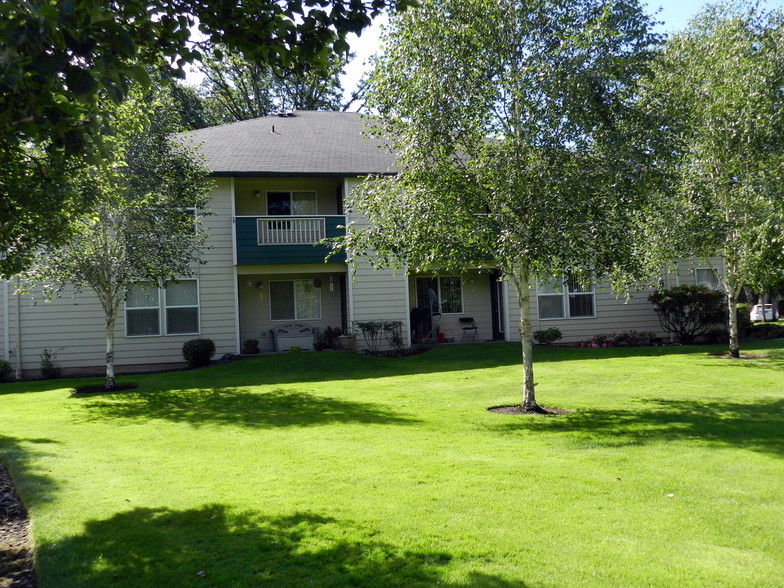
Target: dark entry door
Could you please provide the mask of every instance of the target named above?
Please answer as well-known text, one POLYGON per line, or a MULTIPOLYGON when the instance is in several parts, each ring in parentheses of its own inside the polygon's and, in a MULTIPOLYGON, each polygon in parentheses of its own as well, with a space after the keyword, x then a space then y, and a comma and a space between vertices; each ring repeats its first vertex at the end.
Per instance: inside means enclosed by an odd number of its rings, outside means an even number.
POLYGON ((489 277, 490 281, 491 302, 492 324, 492 340, 505 340, 505 313, 503 293, 503 283, 499 281, 501 273, 496 271, 491 273, 489 277))

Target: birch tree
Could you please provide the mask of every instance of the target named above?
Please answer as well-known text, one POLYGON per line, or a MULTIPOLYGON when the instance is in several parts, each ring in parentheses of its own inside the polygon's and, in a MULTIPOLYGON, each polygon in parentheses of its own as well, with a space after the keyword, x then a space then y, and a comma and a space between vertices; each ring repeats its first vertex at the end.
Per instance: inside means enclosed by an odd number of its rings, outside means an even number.
POLYGON ((534 388, 530 291, 537 278, 587 282, 606 278, 620 291, 659 271, 652 252, 666 250, 666 231, 649 222, 660 198, 654 190, 657 176, 652 155, 659 150, 649 122, 634 106, 637 81, 645 74, 657 38, 650 30, 652 22, 635 0, 429 0, 391 20, 371 82, 368 104, 374 115, 373 132, 396 154, 397 174, 368 179, 354 195, 352 210, 371 219, 367 229, 350 227, 344 244, 352 261, 365 254, 374 266, 398 266, 413 271, 460 271, 466 268, 498 268, 513 285, 519 298, 523 369, 522 409, 540 412, 534 388))
POLYGON ((675 190, 690 248, 704 258, 719 254, 724 258, 724 273, 718 274, 726 295, 730 333, 729 352, 734 357, 740 356, 736 304, 744 285, 760 287, 758 282, 770 281, 763 265, 772 263, 773 270, 783 257, 781 229, 784 225, 784 17, 781 10, 765 11, 758 3, 734 2, 709 6, 690 22, 686 30, 669 40, 655 66, 656 75, 650 88, 642 94, 650 109, 665 113, 669 120, 664 132, 670 135, 675 146, 675 190))
POLYGON ((199 227, 210 191, 206 168, 189 149, 173 140, 166 105, 160 102, 149 104, 138 97, 112 107, 111 124, 104 127, 105 138, 112 143, 113 160, 85 169, 79 183, 82 190, 91 192, 91 200, 99 204, 92 210, 86 211, 74 222, 70 237, 62 243, 41 250, 33 266, 23 276, 27 291, 42 283, 47 299, 58 295, 67 283, 81 291, 92 292, 100 302, 105 317, 106 359, 105 389, 115 387, 115 325, 126 293, 139 281, 162 286, 168 281, 191 276, 198 264, 207 233, 199 227))

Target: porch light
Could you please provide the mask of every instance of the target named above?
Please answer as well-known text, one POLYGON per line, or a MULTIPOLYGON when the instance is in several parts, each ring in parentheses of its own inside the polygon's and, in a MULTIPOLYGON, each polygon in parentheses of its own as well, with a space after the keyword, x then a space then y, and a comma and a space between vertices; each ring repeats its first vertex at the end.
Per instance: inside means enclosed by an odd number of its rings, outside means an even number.
POLYGON ((257 199, 261 198, 260 197, 260 192, 261 191, 257 190, 253 192, 253 197, 257 199))
POLYGON ((321 288, 322 283, 320 278, 314 278, 313 282, 313 286, 316 288, 321 288))

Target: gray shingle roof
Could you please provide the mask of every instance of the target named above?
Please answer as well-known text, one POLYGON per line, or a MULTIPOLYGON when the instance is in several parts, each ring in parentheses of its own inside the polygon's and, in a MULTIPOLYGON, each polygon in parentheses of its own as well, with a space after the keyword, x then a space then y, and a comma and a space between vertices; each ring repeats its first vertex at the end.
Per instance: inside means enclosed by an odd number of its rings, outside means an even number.
POLYGON ((293 117, 269 116, 197 130, 178 135, 188 143, 196 145, 205 158, 206 164, 214 176, 239 176, 246 175, 275 176, 330 175, 349 176, 373 173, 389 173, 393 158, 389 151, 379 146, 379 141, 365 137, 362 130, 371 122, 356 113, 297 111, 293 117))

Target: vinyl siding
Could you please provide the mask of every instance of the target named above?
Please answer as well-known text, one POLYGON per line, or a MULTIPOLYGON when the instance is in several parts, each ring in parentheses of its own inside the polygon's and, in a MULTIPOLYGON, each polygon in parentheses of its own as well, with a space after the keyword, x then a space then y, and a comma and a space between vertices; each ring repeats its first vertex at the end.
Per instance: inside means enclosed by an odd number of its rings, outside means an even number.
POLYGON ((294 322, 309 325, 324 331, 327 327, 337 328, 341 327, 342 321, 340 288, 342 273, 323 273, 323 265, 318 273, 309 268, 301 269, 296 266, 284 268, 274 268, 282 272, 267 273, 264 268, 259 268, 256 273, 239 275, 240 336, 242 341, 249 338, 258 339, 261 352, 274 352, 274 341, 270 331, 277 326, 294 322), (316 278, 321 279, 321 306, 322 316, 320 320, 307 319, 284 321, 273 321, 270 317, 270 281, 306 279, 311 280, 316 278), (333 292, 329 291, 329 279, 331 275, 333 279, 333 292), (261 281, 264 288, 260 291, 255 285, 261 281))
MULTIPOLYGON (((364 258, 357 261, 353 278, 349 275, 348 286, 349 325, 353 321, 367 321, 383 319, 401 321, 403 325, 403 338, 406 346, 410 345, 410 323, 408 293, 408 279, 403 269, 397 271, 386 269, 374 270, 364 258)), ((357 227, 367 226, 367 220, 357 215, 347 215, 347 223, 354 222, 357 227)), ((346 193, 348 193, 361 182, 357 179, 348 179, 346 183, 346 193)), ((366 348, 361 336, 357 336, 357 349, 366 348)))
MULTIPOLYGON (((176 366, 182 365, 181 349, 184 342, 195 337, 211 338, 216 344, 216 357, 237 351, 234 306, 235 273, 232 264, 231 180, 221 179, 216 182, 209 208, 213 214, 204 217, 204 229, 208 231, 210 249, 206 250, 203 257, 207 264, 196 266, 194 277, 198 279, 200 304, 200 335, 188 335, 137 337, 126 337, 124 304, 121 308, 115 328, 115 362, 118 373, 169 365, 176 366)), ((21 363, 25 377, 36 377, 40 368, 40 355, 44 349, 56 350, 58 365, 63 368, 65 375, 81 373, 100 373, 105 363, 105 343, 104 314, 94 294, 89 289, 77 294, 72 288, 66 288, 62 296, 52 301, 33 303, 31 296, 22 296, 20 305, 21 333, 21 363)), ((16 346, 16 333, 11 333, 16 346)), ((15 318, 15 304, 11 312, 15 318)))
MULTIPOLYGON (((460 275, 463 301, 463 311, 459 313, 442 314, 438 320, 439 331, 444 333, 446 339, 452 338, 456 342, 460 342, 463 334, 460 318, 473 318, 477 329, 475 338, 470 334, 468 339, 478 342, 492 340, 492 316, 490 278, 489 274, 469 271, 460 275)), ((431 277, 426 275, 414 275, 409 278, 409 299, 412 307, 416 306, 417 302, 416 279, 420 277, 431 277)))

